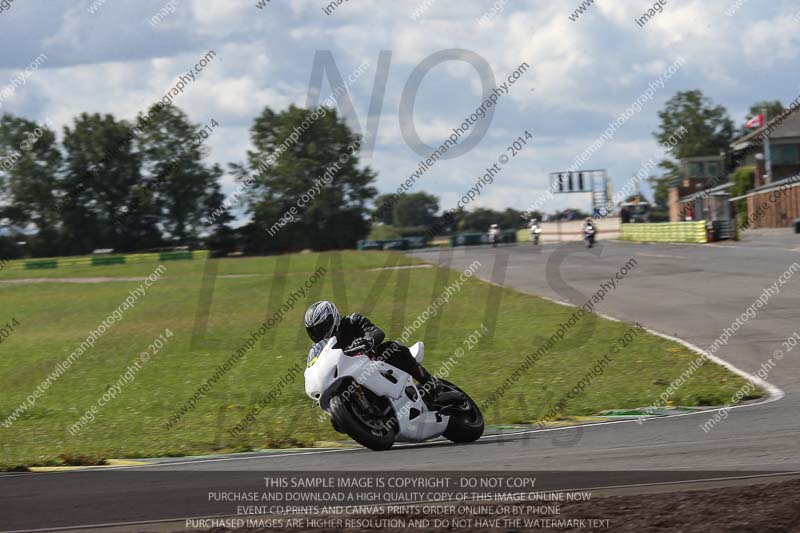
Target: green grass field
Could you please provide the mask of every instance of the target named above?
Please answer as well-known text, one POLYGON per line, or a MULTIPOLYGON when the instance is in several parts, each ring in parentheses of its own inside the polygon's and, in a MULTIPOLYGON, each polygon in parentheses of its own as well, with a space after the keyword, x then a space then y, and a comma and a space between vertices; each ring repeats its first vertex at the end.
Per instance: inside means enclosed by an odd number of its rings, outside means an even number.
MULTIPOLYGON (((301 375, 259 414, 255 423, 235 438, 227 432, 297 363, 304 365, 309 343, 301 322, 306 305, 320 298, 334 299, 345 312, 364 312, 386 331, 389 338, 397 337, 460 273, 436 268, 385 268, 421 263, 404 255, 377 251, 216 260, 216 279, 205 261, 167 262, 165 274, 113 326, 8 427, 3 424, 31 393, 141 282, 125 281, 90 284, 44 283, 0 284, 0 324, 18 323, 0 345, 0 467, 86 463, 110 458, 167 456, 306 445, 340 439, 304 395, 301 375), (327 272, 308 294, 241 359, 169 431, 162 426, 290 295, 321 265, 327 272), (167 328, 175 335, 96 415, 96 419, 74 435, 67 430, 118 381, 119 376, 167 328), (204 269, 215 290, 203 293, 204 269)), ((466 350, 448 376, 481 403, 510 376, 511 371, 572 315, 572 309, 471 279, 434 318, 427 321, 413 337, 426 342, 426 366, 434 371, 460 347, 466 350), (471 350, 463 341, 483 325, 487 331, 471 350), (500 297, 498 314, 486 306, 500 297)), ((488 423, 528 423, 543 417, 631 325, 607 321, 588 315, 536 363, 485 414, 488 423)), ((606 409, 648 406, 697 356, 677 343, 643 333, 615 356, 603 375, 567 404, 560 415, 590 415, 606 409)), ((707 363, 671 398, 674 405, 694 406, 726 403, 745 381, 722 368, 707 363)), ((143 277, 154 271, 156 263, 130 265, 65 268, 45 271, 1 270, 0 280, 43 277, 143 277)))

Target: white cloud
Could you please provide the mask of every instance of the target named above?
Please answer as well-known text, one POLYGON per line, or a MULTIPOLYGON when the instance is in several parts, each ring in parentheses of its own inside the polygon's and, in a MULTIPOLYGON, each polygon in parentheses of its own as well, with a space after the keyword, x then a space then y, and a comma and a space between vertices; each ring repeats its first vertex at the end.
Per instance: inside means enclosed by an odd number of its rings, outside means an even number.
MULTIPOLYGON (((459 48, 475 51, 488 61, 499 83, 524 60, 531 68, 500 102, 489 132, 476 149, 459 159, 440 161, 418 188, 440 195, 445 207, 527 127, 535 136, 534 146, 511 164, 479 201, 487 205, 525 207, 547 186, 547 173, 565 167, 678 56, 686 57, 687 65, 587 164, 608 169, 620 187, 657 146, 652 136, 661 104, 678 90, 698 88, 730 110, 744 110, 755 100, 780 99, 787 102, 796 96, 800 34, 795 1, 749 2, 732 17, 723 14, 733 0, 689 0, 671 2, 642 29, 633 20, 653 4, 650 0, 597 2, 586 15, 575 22, 568 20, 578 1, 562 0, 519 6, 511 2, 485 26, 476 22, 492 3, 434 0, 417 22, 408 17, 422 0, 389 4, 375 0, 351 0, 327 16, 322 10, 326 0, 271 1, 264 9, 255 8, 255 0, 175 0, 176 10, 154 29, 147 22, 168 0, 144 0, 126 3, 108 1, 95 16, 86 12, 89 1, 53 0, 46 5, 28 4, 3 15, 3 23, 11 25, 0 37, 0 46, 15 58, 2 60, 1 80, 8 80, 40 51, 47 53, 49 62, 3 104, 3 110, 64 124, 80 112, 107 112, 129 119, 155 101, 210 48, 219 55, 175 102, 199 123, 214 117, 225 127, 209 141, 212 161, 224 163, 244 160, 249 144, 248 127, 266 105, 276 109, 305 104, 314 53, 330 49, 344 77, 365 60, 371 69, 349 89, 362 128, 366 122, 380 50, 393 51, 376 150, 368 163, 379 171, 379 190, 389 191, 415 169, 420 156, 408 147, 399 131, 398 106, 410 71, 424 58, 439 50, 459 48), (21 33, 13 24, 37 19, 21 33)), ((424 142, 436 145, 480 103, 481 84, 474 68, 458 60, 436 66, 425 78, 415 102, 415 125, 424 142)))

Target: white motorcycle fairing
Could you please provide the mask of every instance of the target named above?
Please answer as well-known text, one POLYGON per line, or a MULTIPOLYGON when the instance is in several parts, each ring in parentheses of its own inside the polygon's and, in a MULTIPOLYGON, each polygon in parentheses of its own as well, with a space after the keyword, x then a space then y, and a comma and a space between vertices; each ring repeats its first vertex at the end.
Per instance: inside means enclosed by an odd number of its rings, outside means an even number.
MULTIPOLYGON (((340 349, 335 348, 336 339, 332 337, 318 355, 310 360, 304 374, 306 394, 327 412, 331 397, 339 393, 344 393, 349 389, 351 394, 355 393, 354 382, 369 390, 378 396, 388 399, 394 411, 398 424, 397 441, 419 442, 439 436, 447 429, 449 417, 436 412, 431 412, 421 398, 419 391, 411 375, 381 361, 374 361, 365 355, 348 356, 340 349)), ((421 362, 424 356, 424 346, 421 341, 409 348, 416 361, 421 362)))

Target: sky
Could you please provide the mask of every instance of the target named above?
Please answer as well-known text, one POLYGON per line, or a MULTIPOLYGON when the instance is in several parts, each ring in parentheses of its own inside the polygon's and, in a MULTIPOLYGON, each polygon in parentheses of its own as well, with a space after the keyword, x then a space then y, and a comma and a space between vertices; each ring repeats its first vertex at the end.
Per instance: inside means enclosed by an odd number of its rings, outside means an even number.
MULTIPOLYGON (((596 0, 575 16, 580 0, 409 0, 405 1, 347 0, 327 8, 331 0, 0 0, 0 111, 49 122, 59 131, 81 112, 100 112, 131 120, 175 86, 211 50, 215 55, 173 101, 201 126, 215 119, 219 124, 208 140, 209 163, 242 163, 250 144, 249 127, 266 105, 277 111, 328 97, 333 87, 325 75, 320 95, 311 80, 314 66, 338 69, 344 79, 358 71, 346 90, 352 106, 340 99, 337 105, 355 131, 365 133, 368 123, 377 124, 375 146, 360 159, 378 173, 377 187, 381 193, 392 192, 417 169, 425 149, 406 139, 412 128, 425 144, 438 147, 485 99, 484 93, 501 84, 523 63, 529 67, 476 125, 486 132, 475 147, 456 157, 439 160, 411 189, 439 195, 442 208, 451 208, 502 155, 513 156, 510 145, 527 131, 532 138, 507 162, 469 206, 525 209, 538 202, 549 186, 549 173, 568 168, 618 117, 640 101, 608 141, 581 163, 581 168, 606 169, 615 191, 621 189, 646 162, 660 153, 652 133, 658 128, 658 110, 679 90, 700 89, 741 125, 752 102, 777 99, 788 105, 800 92, 800 7, 795 0, 665 0, 644 24, 636 21, 658 2, 634 0, 596 0), (415 90, 414 74, 424 74, 415 90), (663 74, 678 61, 669 78, 663 74)), ((563 194, 542 203, 543 210, 591 207, 588 194, 563 194)), ((223 176, 224 193, 236 188, 232 175, 223 176)))

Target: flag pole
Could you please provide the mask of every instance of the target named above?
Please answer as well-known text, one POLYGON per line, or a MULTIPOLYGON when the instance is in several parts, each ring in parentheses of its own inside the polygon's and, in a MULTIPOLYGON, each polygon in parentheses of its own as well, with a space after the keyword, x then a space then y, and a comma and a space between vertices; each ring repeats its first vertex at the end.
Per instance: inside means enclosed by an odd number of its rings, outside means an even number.
POLYGON ((771 183, 773 182, 771 158, 771 153, 768 134, 769 134, 767 126, 768 126, 769 119, 767 113, 767 109, 763 107, 762 112, 764 117, 765 137, 764 147, 765 165, 765 169, 767 177, 767 184, 771 183))

